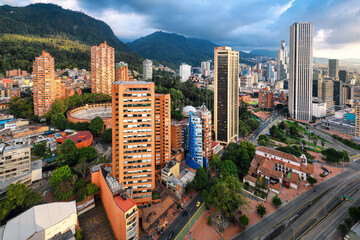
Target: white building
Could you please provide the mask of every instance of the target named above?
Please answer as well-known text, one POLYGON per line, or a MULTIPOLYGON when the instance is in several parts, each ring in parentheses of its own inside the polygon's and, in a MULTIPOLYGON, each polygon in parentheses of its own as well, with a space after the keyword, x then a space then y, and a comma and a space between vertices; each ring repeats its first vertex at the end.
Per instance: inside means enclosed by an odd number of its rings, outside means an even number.
POLYGON ((312 96, 313 78, 313 24, 309 22, 303 23, 296 22, 290 28, 290 56, 289 93, 289 111, 292 118, 302 121, 310 121, 311 119, 312 96))
POLYGON ((326 117, 327 110, 326 103, 315 101, 313 101, 312 104, 312 116, 314 116, 316 118, 321 118, 326 117))
POLYGON ((42 240, 52 239, 55 235, 59 239, 75 239, 75 228, 78 221, 75 201, 70 202, 60 202, 38 205, 31 208, 7 222, 4 226, 0 227, 0 240, 14 240, 37 239, 44 239, 42 240))
POLYGON ((184 63, 180 65, 179 73, 180 73, 181 80, 182 82, 186 82, 189 78, 191 75, 191 66, 187 64, 184 63))
POLYGON ((211 65, 210 61, 204 61, 202 62, 201 63, 201 74, 205 76, 206 78, 210 73, 210 69, 211 71, 210 66, 211 65))
POLYGON ((152 80, 153 70, 153 62, 151 60, 147 59, 143 61, 143 76, 144 80, 152 80))
POLYGON ((277 55, 277 80, 286 80, 289 78, 288 71, 288 63, 289 61, 287 49, 285 45, 285 41, 282 40, 281 43, 281 48, 278 50, 277 55))

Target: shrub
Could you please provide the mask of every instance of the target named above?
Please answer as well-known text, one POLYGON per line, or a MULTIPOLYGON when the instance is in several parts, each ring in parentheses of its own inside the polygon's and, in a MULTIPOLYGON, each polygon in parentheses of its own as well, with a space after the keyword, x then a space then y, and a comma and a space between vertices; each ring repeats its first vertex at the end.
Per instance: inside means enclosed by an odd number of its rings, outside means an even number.
POLYGON ((307 180, 310 184, 314 184, 317 183, 317 180, 314 178, 310 176, 307 178, 307 180))
POLYGON ((321 177, 323 178, 326 177, 325 175, 321 173, 320 176, 321 177))
POLYGON ((344 221, 346 225, 350 227, 352 224, 352 220, 350 218, 346 218, 344 221))
POLYGON ((278 195, 275 195, 272 200, 272 204, 277 208, 282 205, 282 202, 278 195))
POLYGON ((87 194, 87 189, 84 187, 80 189, 77 193, 77 200, 78 202, 82 201, 86 198, 87 194))
POLYGON ((179 209, 181 208, 181 204, 179 203, 177 203, 177 207, 176 205, 177 209, 179 209))
POLYGON ((86 185, 87 194, 90 195, 94 195, 99 190, 96 184, 92 183, 86 185))
POLYGON ((79 228, 76 229, 75 238, 77 240, 83 240, 84 238, 84 236, 83 229, 79 227, 79 228))
POLYGON ((267 213, 266 207, 261 203, 256 206, 256 211, 261 218, 267 213))
POLYGON ((347 232, 348 231, 345 225, 344 224, 340 224, 337 228, 344 236, 347 232))
POLYGON ((245 215, 241 215, 239 218, 240 225, 241 223, 243 226, 247 226, 249 223, 249 218, 245 215))
POLYGON ((207 218, 207 223, 210 227, 212 223, 212 220, 210 216, 207 218))
POLYGON ((356 221, 358 221, 360 218, 360 212, 359 208, 355 207, 351 207, 347 210, 349 211, 349 215, 356 221))
POLYGON ((80 189, 85 187, 85 183, 84 179, 80 178, 75 184, 74 189, 75 192, 79 191, 80 189))

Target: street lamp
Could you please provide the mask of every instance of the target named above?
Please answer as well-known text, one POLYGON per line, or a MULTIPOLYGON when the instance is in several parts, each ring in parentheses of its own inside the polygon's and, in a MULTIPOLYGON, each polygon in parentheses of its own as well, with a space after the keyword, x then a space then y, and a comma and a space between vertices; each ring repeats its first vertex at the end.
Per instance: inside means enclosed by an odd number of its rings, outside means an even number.
POLYGON ((295 233, 296 235, 295 231, 295 227, 291 224, 291 226, 292 226, 294 231, 294 235, 292 236, 294 236, 294 240, 295 240, 295 233))

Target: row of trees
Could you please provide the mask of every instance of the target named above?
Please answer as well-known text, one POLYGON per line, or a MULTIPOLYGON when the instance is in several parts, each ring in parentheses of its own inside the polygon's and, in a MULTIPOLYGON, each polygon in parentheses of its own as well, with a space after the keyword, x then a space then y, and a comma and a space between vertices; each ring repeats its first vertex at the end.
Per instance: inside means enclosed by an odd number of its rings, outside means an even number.
POLYGON ((260 122, 253 118, 253 117, 250 111, 248 111, 248 105, 244 102, 243 101, 240 105, 239 112, 239 134, 243 137, 244 137, 255 131, 255 130, 259 128, 260 124, 260 122))

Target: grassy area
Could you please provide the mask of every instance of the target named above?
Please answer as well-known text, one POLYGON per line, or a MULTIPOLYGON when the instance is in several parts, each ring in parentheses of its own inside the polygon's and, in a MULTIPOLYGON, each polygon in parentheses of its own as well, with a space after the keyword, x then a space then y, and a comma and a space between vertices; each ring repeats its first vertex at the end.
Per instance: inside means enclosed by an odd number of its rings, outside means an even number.
POLYGON ((191 228, 197 220, 201 215, 205 209, 205 203, 203 203, 191 218, 185 226, 175 238, 175 240, 182 240, 190 230, 191 228))

